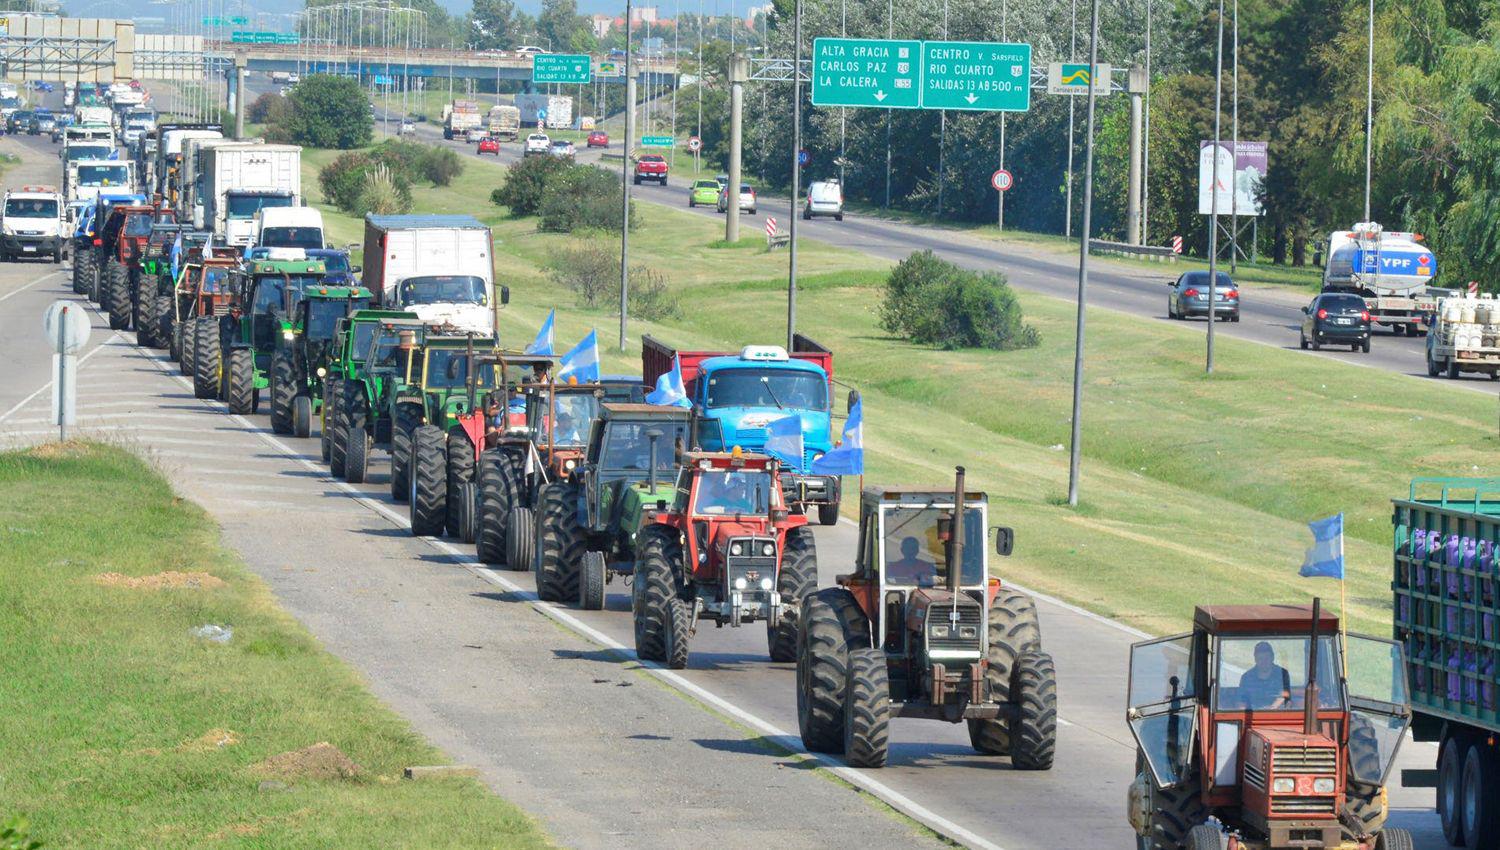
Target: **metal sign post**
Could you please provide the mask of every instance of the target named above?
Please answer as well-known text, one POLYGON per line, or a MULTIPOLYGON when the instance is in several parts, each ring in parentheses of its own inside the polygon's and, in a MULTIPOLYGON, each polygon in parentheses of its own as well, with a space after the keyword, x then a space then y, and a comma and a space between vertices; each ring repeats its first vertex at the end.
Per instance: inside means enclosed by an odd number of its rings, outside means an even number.
POLYGON ((52 423, 59 426, 59 441, 67 441, 67 427, 76 423, 76 385, 77 353, 87 342, 90 332, 90 324, 81 303, 68 301, 58 301, 47 307, 43 317, 43 331, 45 337, 54 350, 52 365, 52 423))

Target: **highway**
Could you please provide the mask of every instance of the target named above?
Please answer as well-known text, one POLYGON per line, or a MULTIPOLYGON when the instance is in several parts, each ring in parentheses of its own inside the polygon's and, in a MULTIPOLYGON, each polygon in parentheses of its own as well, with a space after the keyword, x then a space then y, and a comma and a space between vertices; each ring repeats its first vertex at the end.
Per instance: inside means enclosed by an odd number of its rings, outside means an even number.
MULTIPOLYGON (((778 749, 798 750, 792 664, 769 664, 760 628, 699 630, 688 670, 672 673, 635 660, 627 588, 612 584, 606 611, 582 612, 537 602, 530 574, 484 569, 470 547, 408 535, 404 507, 388 500, 385 457, 377 452, 369 483, 352 487, 327 476, 316 440, 274 436, 265 415, 231 416, 218 403, 197 401, 162 353, 134 348, 132 334, 113 334, 97 314, 80 381, 81 433, 135 447, 157 463, 183 495, 203 505, 223 527, 225 540, 271 586, 282 603, 422 733, 460 762, 479 766, 490 786, 537 816, 557 841, 581 847, 736 846, 877 847, 934 843, 778 749)), ((1134 838, 1124 819, 1125 790, 1134 773, 1134 746, 1124 722, 1127 647, 1143 634, 1045 598, 1040 605, 1045 648, 1057 658, 1060 725, 1056 768, 1039 774, 1012 771, 1007 760, 976 756, 962 727, 905 719, 893 723, 890 767, 877 772, 834 768, 840 776, 957 842, 983 848, 1129 847, 1134 838)), ((66 277, 48 265, 0 265, 0 354, 11 364, 10 379, 0 386, 0 446, 33 443, 56 434, 46 423, 48 362, 39 331, 41 310, 54 299, 73 299, 66 277)), ((972 266, 1003 269, 1019 287, 1062 295, 1072 292, 1067 263, 955 234, 850 215, 841 223, 815 221, 804 235, 892 257, 926 245, 972 266)), ((1093 304, 1156 316, 1166 293, 1159 276, 1107 270, 1096 279, 1093 304)), ((1392 788, 1393 823, 1414 830, 1420 847, 1440 848, 1431 790, 1392 788)), ((6 138, 0 147, 25 158, 3 178, 7 186, 56 181, 53 148, 43 140, 6 138)), ((1218 326, 1228 334, 1284 346, 1289 306, 1249 303, 1242 324, 1218 326)), ((821 585, 853 563, 853 530, 848 520, 817 531, 821 585)), ((1382 338, 1367 363, 1407 373, 1418 359, 1397 356, 1413 340, 1382 338)), ((1408 743, 1397 768, 1431 768, 1432 747, 1408 743)), ((686 187, 642 190, 642 199, 679 205, 686 187)))

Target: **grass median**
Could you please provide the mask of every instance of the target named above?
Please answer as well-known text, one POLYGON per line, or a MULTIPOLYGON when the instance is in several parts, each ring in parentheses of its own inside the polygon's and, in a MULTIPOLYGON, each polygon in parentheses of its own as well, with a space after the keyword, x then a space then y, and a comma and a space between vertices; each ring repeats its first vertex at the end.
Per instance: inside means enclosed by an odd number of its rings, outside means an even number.
POLYGON ((403 781, 403 767, 441 763, 443 757, 365 690, 359 679, 277 606, 266 587, 218 544, 218 531, 203 511, 173 494, 168 483, 140 459, 117 447, 70 442, 0 455, 0 671, 0 822, 17 813, 28 817, 32 836, 50 848, 229 847, 545 847, 548 842, 526 815, 467 777, 403 781), (229 626, 233 635, 223 644, 190 633, 203 625, 229 626))

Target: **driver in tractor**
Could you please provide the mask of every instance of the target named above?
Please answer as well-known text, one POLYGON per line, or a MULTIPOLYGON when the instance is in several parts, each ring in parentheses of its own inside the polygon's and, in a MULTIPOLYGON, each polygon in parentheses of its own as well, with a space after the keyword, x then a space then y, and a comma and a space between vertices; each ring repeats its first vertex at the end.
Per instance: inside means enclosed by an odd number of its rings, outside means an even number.
POLYGON ((725 474, 704 476, 700 488, 697 505, 697 512, 703 514, 739 515, 764 513, 766 509, 757 491, 753 489, 748 475, 740 472, 730 472, 725 474))
POLYGON ((558 403, 557 410, 556 428, 554 434, 555 442, 566 445, 582 445, 585 441, 580 419, 568 404, 558 403))
POLYGON ((935 584, 937 569, 935 563, 918 557, 922 551, 922 544, 918 537, 909 535, 902 538, 900 545, 901 559, 889 561, 886 570, 888 580, 893 583, 930 587, 935 584))
POLYGON ((1290 675, 1287 669, 1275 663, 1275 652, 1268 641, 1260 641, 1254 648, 1255 665, 1243 673, 1239 682, 1239 694, 1247 709, 1259 709, 1274 710, 1288 707, 1291 699, 1290 675))

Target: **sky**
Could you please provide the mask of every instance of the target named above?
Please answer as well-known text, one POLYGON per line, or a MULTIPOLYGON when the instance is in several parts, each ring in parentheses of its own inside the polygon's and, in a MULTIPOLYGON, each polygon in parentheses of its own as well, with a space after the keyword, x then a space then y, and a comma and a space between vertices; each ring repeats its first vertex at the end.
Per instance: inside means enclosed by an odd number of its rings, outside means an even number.
MULTIPOLYGON (((62 5, 71 17, 111 17, 137 19, 148 18, 168 18, 172 5, 151 0, 69 0, 62 5)), ((196 9, 223 9, 225 15, 238 15, 241 9, 248 10, 247 14, 261 13, 264 17, 261 23, 269 30, 290 30, 290 19, 277 15, 291 15, 301 10, 305 4, 300 0, 195 0, 191 5, 196 9)), ((623 0, 578 0, 579 13, 623 15, 623 0)), ((470 0, 436 0, 439 4, 458 15, 466 14, 470 8, 470 0)), ((541 0, 517 0, 517 7, 533 15, 540 11, 541 0)), ((671 0, 655 0, 662 17, 670 17, 678 6, 671 0)), ((765 0, 736 0, 735 9, 738 13, 765 0)), ((729 0, 719 0, 717 7, 725 15, 730 11, 729 0)), ((697 2, 690 0, 682 4, 682 8, 697 11, 697 2)), ((713 2, 705 2, 705 10, 714 7, 713 2)), ((151 31, 160 31, 159 27, 152 26, 151 31)))

